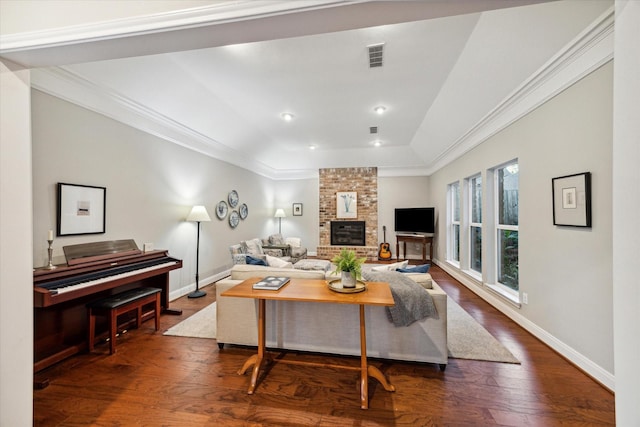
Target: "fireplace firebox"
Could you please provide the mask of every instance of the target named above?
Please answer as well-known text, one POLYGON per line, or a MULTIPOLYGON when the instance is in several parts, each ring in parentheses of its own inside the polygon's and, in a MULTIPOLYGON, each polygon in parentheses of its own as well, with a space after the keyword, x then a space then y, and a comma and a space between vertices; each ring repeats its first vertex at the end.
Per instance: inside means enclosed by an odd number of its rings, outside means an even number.
POLYGON ((365 221, 331 221, 331 246, 365 246, 366 240, 365 225, 365 221))

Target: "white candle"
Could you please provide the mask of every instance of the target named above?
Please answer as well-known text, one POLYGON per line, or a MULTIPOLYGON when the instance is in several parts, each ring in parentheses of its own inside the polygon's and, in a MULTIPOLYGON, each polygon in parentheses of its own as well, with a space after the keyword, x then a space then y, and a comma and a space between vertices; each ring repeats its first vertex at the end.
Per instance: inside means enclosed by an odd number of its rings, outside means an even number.
POLYGON ((49 230, 48 233, 48 240, 51 240, 49 241, 53 240, 53 230, 49 230))

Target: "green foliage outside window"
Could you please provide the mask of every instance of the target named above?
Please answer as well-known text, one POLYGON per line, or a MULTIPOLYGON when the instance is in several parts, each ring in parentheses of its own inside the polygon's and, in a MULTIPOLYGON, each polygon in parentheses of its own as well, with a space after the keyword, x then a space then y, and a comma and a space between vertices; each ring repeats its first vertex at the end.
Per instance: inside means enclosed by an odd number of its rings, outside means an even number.
POLYGON ((501 246, 499 264, 499 274, 498 281, 504 285, 512 289, 517 291, 519 287, 518 254, 518 232, 510 230, 499 230, 499 241, 501 246))

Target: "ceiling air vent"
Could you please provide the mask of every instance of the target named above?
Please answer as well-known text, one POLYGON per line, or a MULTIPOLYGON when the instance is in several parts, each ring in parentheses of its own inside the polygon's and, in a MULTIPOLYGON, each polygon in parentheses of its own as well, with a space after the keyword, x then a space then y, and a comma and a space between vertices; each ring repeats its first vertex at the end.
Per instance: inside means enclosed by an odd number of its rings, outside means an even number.
POLYGON ((370 134, 377 134, 378 132, 378 127, 376 126, 372 126, 374 127, 370 127, 370 134))
POLYGON ((367 46, 369 54, 369 67, 372 68, 378 67, 382 67, 383 63, 383 52, 384 42, 379 44, 371 45, 367 46))

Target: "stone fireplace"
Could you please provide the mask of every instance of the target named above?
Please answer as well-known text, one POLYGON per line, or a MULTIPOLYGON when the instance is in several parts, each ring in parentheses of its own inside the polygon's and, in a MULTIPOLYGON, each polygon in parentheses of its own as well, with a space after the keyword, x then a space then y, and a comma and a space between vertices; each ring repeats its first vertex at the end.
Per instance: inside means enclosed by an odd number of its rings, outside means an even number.
MULTIPOLYGON (((378 248, 378 241, 377 230, 378 226, 377 197, 377 168, 360 167, 362 168, 332 168, 319 170, 319 245, 317 249, 318 258, 331 259, 344 248, 354 250, 358 257, 366 257, 368 261, 377 260, 378 248), (357 245, 350 243, 332 241, 331 222, 345 223, 349 226, 359 222, 364 229, 364 240, 359 240, 357 245), (337 192, 357 192, 357 217, 346 219, 337 217, 337 192)), ((341 239, 346 237, 346 230, 342 229, 341 239)), ((348 234, 351 235, 352 230, 350 228, 348 234)))

